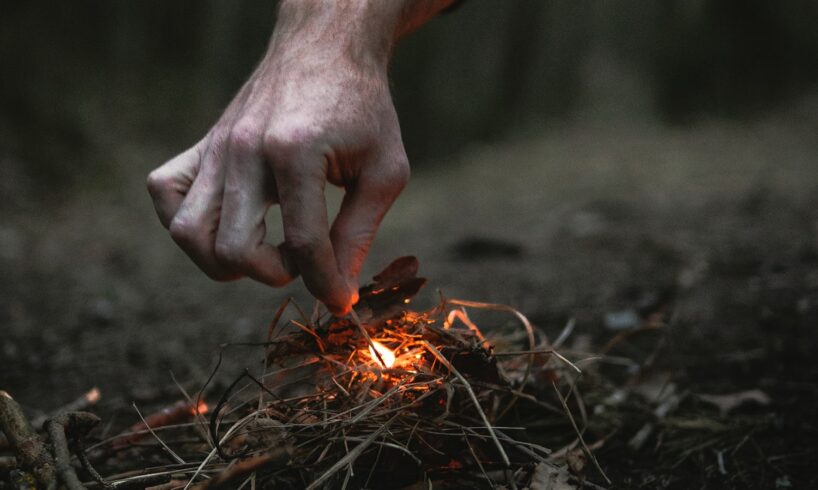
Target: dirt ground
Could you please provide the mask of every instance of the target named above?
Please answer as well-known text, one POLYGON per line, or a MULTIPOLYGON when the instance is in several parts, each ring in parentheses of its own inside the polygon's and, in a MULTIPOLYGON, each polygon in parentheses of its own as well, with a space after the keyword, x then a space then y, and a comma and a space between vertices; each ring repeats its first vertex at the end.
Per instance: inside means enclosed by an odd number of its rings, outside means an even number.
MULTIPOLYGON (((397 255, 416 254, 430 283, 418 306, 433 304, 437 288, 448 296, 512 304, 554 337, 572 317, 575 337, 588 338, 597 349, 622 329, 658 319, 665 326, 650 338, 624 341, 611 353, 633 357, 656 354, 656 369, 667 374, 684 398, 670 420, 659 420, 648 404, 635 402, 608 407, 586 434, 589 440, 606 439, 596 454, 617 488, 816 488, 818 477, 812 463, 818 448, 818 365, 813 361, 818 339, 818 101, 815 97, 751 122, 703 121, 689 128, 669 128, 650 123, 564 124, 531 129, 507 141, 476 145, 449 159, 432 162, 414 173, 411 184, 385 221, 364 273, 365 279, 397 255), (770 403, 746 403, 723 416, 697 395, 719 395, 759 389, 770 403), (645 423, 655 419, 661 429, 636 450, 631 440, 645 423)), ((289 295, 311 308, 300 282, 278 291, 245 281, 231 284, 212 284, 179 252, 157 222, 143 186, 147 171, 180 149, 125 143, 110 148, 122 171, 58 203, 24 194, 0 224, 0 309, 0 385, 33 413, 52 410, 93 386, 99 386, 113 424, 130 424, 135 415, 119 409, 134 400, 158 398, 173 373, 179 380, 202 381, 212 366, 220 342, 260 341, 279 303, 289 295)), ((223 371, 234 372, 242 365, 235 359, 223 371)))

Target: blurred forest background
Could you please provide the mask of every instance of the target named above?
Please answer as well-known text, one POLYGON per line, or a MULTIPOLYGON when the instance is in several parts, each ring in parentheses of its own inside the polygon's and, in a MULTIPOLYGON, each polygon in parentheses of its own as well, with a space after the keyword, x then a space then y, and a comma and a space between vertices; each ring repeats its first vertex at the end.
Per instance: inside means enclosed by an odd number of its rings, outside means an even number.
MULTIPOLYGON (((473 141, 500 138, 532 121, 614 117, 648 118, 664 124, 687 124, 706 116, 751 117, 800 94, 818 79, 818 5, 808 0, 773 2, 761 0, 604 1, 542 0, 500 2, 469 0, 454 13, 436 20, 400 44, 393 63, 394 94, 410 158, 418 165, 434 156, 449 155, 473 141)), ((3 75, 0 96, 0 138, 4 171, 15 175, 1 188, 3 201, 19 201, 22 188, 65 192, 92 173, 102 177, 118 171, 106 148, 123 141, 184 147, 202 136, 253 68, 265 48, 275 16, 275 2, 268 0, 214 1, 116 1, 48 3, 2 1, 0 57, 3 75)))
MULTIPOLYGON (((818 6, 818 1, 718 0, 469 0, 399 43, 391 67, 394 96, 414 176, 384 223, 363 274, 362 282, 397 255, 416 254, 430 283, 425 302, 432 304, 438 287, 450 296, 506 303, 521 309, 552 337, 572 318, 576 320, 576 344, 600 346, 619 330, 666 321, 659 362, 688 393, 721 393, 763 388, 773 403, 748 419, 720 419, 735 444, 747 435, 754 444, 724 448, 728 473, 722 474, 709 447, 667 472, 683 488, 786 488, 790 482, 818 485, 811 461, 818 447, 818 369, 813 358, 818 345, 818 6)), ((130 423, 130 402, 177 395, 167 371, 195 385, 206 377, 220 342, 259 341, 280 301, 292 294, 308 308, 311 301, 300 282, 276 291, 249 281, 222 285, 207 280, 174 245, 156 219, 143 182, 149 171, 197 141, 212 125, 264 51, 274 23, 276 4, 273 0, 177 0, 34 2, 0 1, 0 307, 0 384, 33 412, 52 410, 96 384, 103 390, 103 409, 116 410, 130 423)), ((609 472, 627 488, 653 487, 664 452, 636 451, 625 444, 652 414, 649 403, 625 414, 606 408, 617 433, 598 454, 609 472)), ((694 403, 680 406, 692 417, 715 412, 694 403)), ((622 357, 641 352, 626 342, 622 357)), ((607 437, 607 427, 587 436, 607 437)), ((225 363, 228 376, 239 367, 225 363)))

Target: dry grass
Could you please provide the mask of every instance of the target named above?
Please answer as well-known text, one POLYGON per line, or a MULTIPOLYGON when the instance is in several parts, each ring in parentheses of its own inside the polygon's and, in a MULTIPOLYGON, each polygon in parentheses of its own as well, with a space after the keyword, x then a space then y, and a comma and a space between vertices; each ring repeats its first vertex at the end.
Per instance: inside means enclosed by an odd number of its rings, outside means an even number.
MULTIPOLYGON (((143 424, 91 449, 104 454, 110 467, 111 446, 115 446, 121 471, 123 457, 141 461, 142 467, 133 466, 105 479, 117 489, 161 483, 158 488, 391 488, 526 487, 546 468, 566 481, 580 482, 562 467, 566 455, 577 442, 596 465, 562 393, 567 387, 569 397, 579 368, 562 356, 522 314, 506 306, 441 298, 440 305, 426 312, 415 312, 405 305, 425 281, 415 277, 417 263, 407 259, 376 277, 376 283, 364 292, 357 314, 341 319, 321 314, 317 308, 309 319, 300 308, 283 304, 269 330, 269 341, 256 345, 262 368, 244 370, 221 394, 205 422, 201 403, 191 399, 182 405, 183 413, 196 414, 195 423, 164 425, 156 418, 151 425, 140 413, 143 424), (503 425, 508 413, 522 405, 537 418, 569 418, 577 439, 555 459, 550 449, 528 441, 524 427, 503 425), (497 353, 467 312, 474 309, 505 311, 517 318, 523 344, 516 349, 497 353), (531 379, 546 376, 554 387, 550 400, 539 399, 543 394, 532 388, 531 379), (150 460, 167 462, 151 468, 143 463, 150 460), (281 323, 288 310, 297 317, 281 323)), ((207 384, 199 393, 208 393, 207 384)))

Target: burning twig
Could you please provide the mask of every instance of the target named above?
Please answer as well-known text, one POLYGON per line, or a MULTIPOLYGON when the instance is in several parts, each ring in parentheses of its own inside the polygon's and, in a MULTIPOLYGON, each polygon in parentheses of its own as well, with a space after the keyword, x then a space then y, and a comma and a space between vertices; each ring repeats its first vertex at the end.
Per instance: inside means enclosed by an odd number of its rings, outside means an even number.
POLYGON ((140 441, 145 438, 148 434, 156 436, 154 430, 161 427, 173 425, 193 417, 197 414, 203 414, 208 412, 208 405, 201 400, 195 406, 186 401, 182 400, 171 406, 165 408, 144 418, 139 414, 142 420, 132 426, 129 431, 114 438, 111 444, 114 449, 121 449, 140 441))
POLYGON ((387 365, 382 356, 380 351, 376 347, 368 333, 366 329, 361 322, 360 319, 354 309, 350 311, 350 315, 356 325, 364 338, 369 345, 370 350, 376 356, 382 367, 390 367, 391 364, 387 365))
POLYGON ((101 396, 100 390, 96 387, 94 387, 79 397, 60 408, 47 415, 43 415, 32 419, 32 426, 37 430, 44 428, 44 423, 50 418, 56 417, 63 413, 84 411, 100 402, 101 396))

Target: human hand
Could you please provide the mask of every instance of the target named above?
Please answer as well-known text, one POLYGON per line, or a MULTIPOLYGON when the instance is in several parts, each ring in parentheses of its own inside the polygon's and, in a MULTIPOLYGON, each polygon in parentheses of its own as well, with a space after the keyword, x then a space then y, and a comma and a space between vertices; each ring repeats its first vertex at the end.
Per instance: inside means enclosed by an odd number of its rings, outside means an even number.
POLYGON ((300 273, 309 291, 335 314, 345 314, 357 300, 357 276, 381 220, 407 182, 410 170, 388 86, 386 67, 392 40, 388 22, 383 31, 355 32, 343 15, 325 10, 345 10, 328 2, 308 14, 282 4, 278 24, 265 58, 209 133, 191 148, 154 170, 148 178, 148 187, 160 220, 174 240, 209 277, 218 280, 231 280, 246 276, 274 287, 283 286, 300 273), (278 247, 266 242, 266 213, 272 204, 279 204, 285 240, 278 247), (340 210, 330 227, 324 195, 326 181, 347 190, 340 210))

